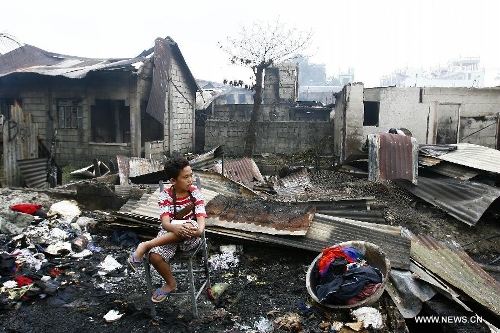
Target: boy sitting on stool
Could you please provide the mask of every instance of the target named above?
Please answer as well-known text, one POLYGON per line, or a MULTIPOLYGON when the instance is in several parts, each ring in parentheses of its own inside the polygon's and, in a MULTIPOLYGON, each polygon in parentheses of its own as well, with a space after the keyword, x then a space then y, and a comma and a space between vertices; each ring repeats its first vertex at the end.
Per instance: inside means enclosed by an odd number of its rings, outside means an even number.
POLYGON ((149 252, 149 261, 163 278, 166 284, 156 290, 150 299, 154 302, 162 302, 178 287, 171 270, 169 262, 178 248, 183 251, 189 251, 199 246, 205 225, 206 213, 204 199, 202 193, 193 183, 193 173, 188 160, 184 158, 173 158, 165 163, 165 172, 172 186, 163 190, 158 197, 161 227, 155 239, 139 243, 135 252, 131 253, 127 261, 131 268, 135 271, 142 262, 143 256, 149 252))

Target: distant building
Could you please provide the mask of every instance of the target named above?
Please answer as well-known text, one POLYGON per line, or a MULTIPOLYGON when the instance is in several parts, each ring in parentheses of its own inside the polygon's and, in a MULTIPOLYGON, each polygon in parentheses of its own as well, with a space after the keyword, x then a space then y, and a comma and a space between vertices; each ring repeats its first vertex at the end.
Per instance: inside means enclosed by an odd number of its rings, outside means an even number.
POLYGON ((339 72, 338 79, 339 77, 340 85, 343 86, 354 82, 354 70, 351 66, 347 71, 348 72, 339 72))
POLYGON ((315 101, 323 103, 324 105, 328 105, 335 104, 335 94, 341 91, 343 86, 300 86, 299 89, 298 101, 315 101))
POLYGON ((479 66, 480 61, 479 57, 464 57, 450 60, 446 66, 437 66, 426 71, 422 68, 409 68, 399 69, 387 76, 383 76, 380 82, 380 86, 411 87, 473 87, 480 88, 484 87, 485 73, 485 69, 479 66))

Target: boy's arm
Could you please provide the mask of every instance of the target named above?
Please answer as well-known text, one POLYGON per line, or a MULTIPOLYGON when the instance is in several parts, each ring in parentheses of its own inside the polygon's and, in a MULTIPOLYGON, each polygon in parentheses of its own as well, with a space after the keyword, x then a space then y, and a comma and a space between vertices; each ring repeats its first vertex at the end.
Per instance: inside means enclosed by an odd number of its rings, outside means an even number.
POLYGON ((198 216, 196 220, 198 224, 198 228, 195 229, 193 236, 196 237, 201 237, 205 227, 205 217, 203 216, 198 216))

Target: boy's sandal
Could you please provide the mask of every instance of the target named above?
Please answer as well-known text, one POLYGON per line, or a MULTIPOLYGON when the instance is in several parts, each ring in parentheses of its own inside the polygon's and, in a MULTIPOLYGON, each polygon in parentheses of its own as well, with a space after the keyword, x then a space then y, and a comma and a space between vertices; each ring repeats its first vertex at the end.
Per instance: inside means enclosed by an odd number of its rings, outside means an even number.
POLYGON ((151 301, 157 303, 161 302, 165 300, 169 297, 171 292, 167 292, 161 291, 161 287, 156 290, 156 296, 154 293, 151 299, 151 301))
POLYGON ((127 262, 133 271, 136 272, 139 265, 141 265, 143 261, 141 260, 137 260, 134 253, 131 253, 128 259, 127 258, 127 262))

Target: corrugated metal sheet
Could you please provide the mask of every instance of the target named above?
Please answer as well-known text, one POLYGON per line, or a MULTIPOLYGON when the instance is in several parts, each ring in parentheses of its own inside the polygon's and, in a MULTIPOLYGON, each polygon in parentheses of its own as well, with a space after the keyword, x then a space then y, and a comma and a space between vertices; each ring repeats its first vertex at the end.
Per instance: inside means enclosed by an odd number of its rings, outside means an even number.
POLYGON ((306 168, 299 169, 299 171, 285 177, 281 178, 274 176, 270 178, 270 181, 273 185, 273 190, 280 196, 286 198, 294 198, 302 196, 306 194, 306 189, 311 183, 310 177, 308 172, 306 168))
MULTIPOLYGON (((152 159, 141 158, 135 157, 130 157, 121 155, 117 155, 118 172, 120 180, 120 184, 125 185, 129 184, 129 179, 135 177, 157 172, 163 170, 163 162, 152 159)), ((157 183, 160 179, 159 180, 150 183, 157 183)))
POLYGON ((132 71, 136 71, 137 66, 147 59, 146 55, 127 59, 94 59, 58 54, 46 51, 36 47, 27 44, 0 56, 0 77, 14 73, 35 73, 43 75, 56 76, 64 76, 70 78, 84 78, 90 71, 107 70, 116 70, 123 69, 132 71))
POLYGON ((371 205, 375 197, 363 197, 361 198, 350 198, 324 201, 312 200, 295 202, 296 205, 312 205, 316 207, 316 212, 321 214, 359 221, 374 223, 379 223, 380 228, 384 228, 386 223, 383 210, 378 209, 374 209, 371 205))
MULTIPOLYGON (((255 198, 260 196, 251 189, 245 186, 225 177, 218 173, 210 171, 204 171, 198 170, 194 172, 195 176, 200 178, 201 186, 203 194, 205 190, 210 191, 213 193, 220 194, 228 196, 240 196, 246 198, 255 198)), ((208 202, 207 196, 204 197, 208 202)))
POLYGON ((22 179, 26 182, 26 186, 32 188, 43 188, 46 186, 47 178, 47 166, 48 158, 36 158, 32 159, 16 160, 21 174, 22 179))
POLYGON ((500 316, 500 283, 485 271, 460 248, 454 244, 439 242, 430 236, 424 235, 412 237, 411 252, 411 256, 425 267, 449 283, 462 291, 497 316, 500 316))
POLYGON ((162 162, 152 159, 141 158, 135 157, 130 157, 128 162, 129 166, 129 177, 133 177, 159 171, 164 170, 164 166, 162 162))
MULTIPOLYGON (((352 220, 320 214, 315 214, 306 235, 302 236, 296 236, 274 235, 209 226, 206 232, 254 241, 271 243, 294 247, 316 252, 320 252, 323 248, 346 241, 359 240, 371 242, 381 247, 387 255, 393 267, 404 269, 408 269, 410 264, 410 243, 409 239, 401 236, 397 228, 352 220)), ((202 192, 207 203, 218 195, 222 194, 252 198, 258 197, 255 193, 240 184, 227 179, 218 173, 198 171, 202 185, 202 192)), ((140 200, 130 199, 115 215, 119 217, 136 221, 147 221, 156 225, 158 221, 157 199, 159 192, 159 187, 153 194, 143 194, 140 200)), ((354 204, 358 203, 366 206, 366 202, 357 199, 354 204)), ((349 205, 347 201, 343 201, 343 205, 349 205)))
POLYGON ((368 135, 369 161, 368 179, 372 181, 399 179, 406 179, 415 184, 417 183, 418 153, 418 145, 416 139, 408 136, 386 133, 381 134, 372 134, 368 135))
POLYGON ((214 171, 222 174, 222 171, 224 171, 224 176, 234 181, 245 185, 251 188, 254 182, 261 183, 265 181, 258 167, 253 159, 247 158, 243 158, 236 160, 224 160, 223 165, 218 164, 214 165, 214 171))
POLYGON ((481 172, 472 169, 467 167, 451 163, 444 161, 434 166, 427 168, 435 172, 445 176, 462 180, 468 180, 480 174, 481 172))
MULTIPOLYGON (((200 178, 201 190, 207 203, 220 193, 227 196, 236 196, 246 198, 257 198, 258 196, 255 192, 233 181, 228 179, 217 173, 206 171, 196 171, 195 176, 200 178)), ((127 201, 127 203, 123 205, 117 213, 121 215, 126 215, 132 217, 145 218, 150 221, 158 221, 158 211, 157 198, 160 192, 159 187, 159 180, 149 184, 156 189, 153 193, 143 195, 140 200, 136 200, 132 199, 127 201)))
POLYGON ((311 223, 312 217, 315 212, 314 206, 296 205, 292 203, 284 203, 276 201, 257 198, 249 199, 238 197, 238 198, 227 196, 219 195, 206 203, 206 211, 208 216, 206 220, 207 226, 220 226, 233 229, 272 234, 289 235, 305 235, 311 223))
POLYGON ((165 172, 162 170, 163 171, 158 171, 151 173, 145 174, 140 176, 132 177, 129 178, 130 182, 134 184, 157 184, 161 180, 168 182, 166 178, 165 172))
POLYGON ((384 232, 384 229, 380 229, 359 225, 355 221, 318 214, 316 213, 306 236, 279 236, 234 230, 217 227, 208 227, 206 232, 225 236, 238 238, 247 240, 293 247, 316 252, 321 252, 322 249, 338 243, 355 240, 363 240, 377 245, 383 249, 390 261, 391 267, 405 269, 409 269, 410 261, 410 240, 404 237, 384 232))
POLYGON ((488 208, 494 211, 500 211, 500 202, 497 200, 500 195, 500 189, 485 184, 468 181, 462 181, 450 178, 431 178, 419 176, 418 185, 414 185, 408 182, 397 180, 394 181, 397 185, 404 188, 416 196, 442 209, 459 220, 470 225, 475 225, 488 208))
POLYGON ((417 278, 413 272, 404 270, 392 269, 385 287, 391 297, 404 318, 413 318, 420 313, 424 302, 432 298, 437 292, 431 285, 417 278))
POLYGON ((477 169, 496 173, 500 173, 500 151, 491 148, 467 143, 449 145, 457 149, 449 151, 442 155, 436 156, 436 158, 453 163, 466 166, 477 169))
POLYGON ((223 146, 218 146, 210 151, 200 155, 190 161, 190 165, 193 170, 213 170, 214 165, 222 158, 224 153, 223 146))
POLYGON ((425 156, 436 157, 457 149, 457 147, 452 145, 436 144, 435 145, 429 144, 421 144, 423 145, 419 145, 419 150, 420 154, 425 156))

